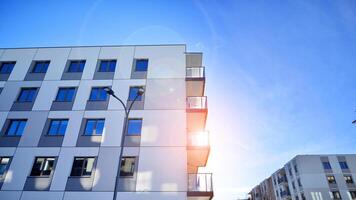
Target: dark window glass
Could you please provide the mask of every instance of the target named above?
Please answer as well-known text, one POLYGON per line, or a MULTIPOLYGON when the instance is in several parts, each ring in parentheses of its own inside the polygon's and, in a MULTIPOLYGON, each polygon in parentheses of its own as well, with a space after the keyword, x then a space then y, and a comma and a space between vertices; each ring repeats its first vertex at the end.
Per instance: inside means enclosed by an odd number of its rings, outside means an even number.
POLYGON ((350 192, 351 199, 354 199, 352 200, 356 199, 356 191, 350 191, 349 194, 350 192))
POLYGON ((142 119, 130 119, 129 118, 128 123, 127 135, 141 135, 142 123, 142 119))
POLYGON ((83 72, 86 61, 84 60, 79 60, 77 61, 70 61, 70 62, 67 72, 83 72))
POLYGON ((65 102, 72 102, 74 97, 75 92, 75 88, 73 87, 69 87, 71 88, 59 88, 56 98, 56 101, 65 102))
POLYGON ((104 125, 105 121, 104 119, 88 119, 86 123, 85 132, 84 130, 84 135, 102 135, 104 129, 104 125))
POLYGON ((333 184, 337 183, 336 182, 335 177, 332 175, 328 175, 327 177, 328 183, 333 184))
POLYGON ((120 176, 123 177, 132 176, 134 175, 135 167, 135 157, 124 157, 121 159, 120 176))
POLYGON ((71 176, 91 176, 92 171, 93 169, 95 158, 79 157, 75 157, 74 160, 71 173, 71 176))
POLYGON ((323 168, 327 170, 331 169, 331 166, 329 162, 323 162, 322 165, 323 163, 323 168))
POLYGON ((30 102, 34 101, 37 91, 37 88, 22 88, 18 97, 17 101, 20 102, 30 102))
POLYGON ((348 169, 348 166, 346 162, 339 162, 339 164, 342 170, 343 169, 348 169))
POLYGON ((32 169, 31 172, 30 176, 48 176, 52 173, 54 165, 55 158, 52 157, 48 158, 43 158, 37 157, 34 164, 32 169))
MULTIPOLYGON (((134 101, 134 100, 138 94, 139 89, 143 87, 130 87, 128 100, 130 101, 134 101)), ((137 101, 141 101, 142 99, 142 95, 139 95, 136 100, 137 101)))
POLYGON ((353 184, 353 182, 354 184, 353 179, 351 175, 344 175, 345 182, 349 184, 353 184))
POLYGON ((35 62, 32 72, 33 73, 46 73, 47 70, 49 65, 50 61, 39 61, 35 62))
POLYGON ((102 72, 115 72, 116 62, 116 60, 102 60, 100 63, 99 70, 97 71, 102 72))
POLYGON ((0 157, 0 177, 1 179, 4 175, 8 167, 10 159, 9 157, 0 157))
POLYGON ((21 136, 23 133, 27 120, 22 120, 22 119, 20 120, 10 120, 10 123, 8 129, 7 127, 6 135, 11 136, 21 136))
POLYGON ((147 71, 148 67, 148 59, 138 59, 136 60, 135 71, 147 71))
POLYGON ((1 86, 0 91, 0 95, 2 92, 3 88, 1 86))
POLYGON ((91 101, 106 101, 107 99, 107 94, 105 90, 103 89, 106 87, 96 87, 92 88, 89 99, 91 101))
POLYGON ((12 71, 16 63, 17 62, 2 62, 0 68, 0 74, 10 74, 12 71))
POLYGON ((333 191, 332 193, 333 199, 341 199, 341 195, 340 195, 339 191, 333 191))
POLYGON ((48 131, 48 135, 64 135, 67 127, 68 121, 68 119, 52 119, 50 123, 50 126, 48 131))

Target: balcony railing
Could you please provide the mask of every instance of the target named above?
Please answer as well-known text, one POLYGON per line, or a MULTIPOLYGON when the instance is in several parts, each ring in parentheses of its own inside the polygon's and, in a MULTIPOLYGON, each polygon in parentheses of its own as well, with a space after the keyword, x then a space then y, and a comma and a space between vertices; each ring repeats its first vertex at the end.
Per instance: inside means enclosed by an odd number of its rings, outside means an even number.
POLYGON ((189 173, 188 176, 188 192, 213 192, 212 178, 212 174, 210 173, 193 173, 195 174, 189 173))
POLYGON ((197 147, 208 147, 210 143, 209 138, 209 132, 205 131, 204 132, 190 133, 188 133, 188 146, 197 147))
POLYGON ((205 68, 203 67, 187 67, 186 70, 186 78, 204 78, 205 76, 205 68))
POLYGON ((207 97, 205 96, 200 96, 196 97, 187 97, 187 109, 207 109, 207 97))

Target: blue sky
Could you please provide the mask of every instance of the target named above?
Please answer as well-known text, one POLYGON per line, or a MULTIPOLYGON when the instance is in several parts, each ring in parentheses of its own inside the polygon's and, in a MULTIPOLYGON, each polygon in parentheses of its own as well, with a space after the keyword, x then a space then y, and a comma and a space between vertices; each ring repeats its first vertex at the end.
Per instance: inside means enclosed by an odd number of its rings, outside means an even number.
POLYGON ((214 187, 217 200, 234 199, 245 196, 245 192, 268 176, 297 154, 332 153, 356 153, 356 125, 350 124, 356 117, 356 50, 356 2, 351 0, 329 1, 214 1, 129 1, 90 0, 76 1, 12 1, 1 0, 0 5, 0 47, 62 46, 67 45, 140 44, 171 43, 186 43, 189 51, 202 51, 207 72, 207 95, 209 99, 209 112, 208 125, 212 139, 212 146, 208 169, 214 173, 214 187))

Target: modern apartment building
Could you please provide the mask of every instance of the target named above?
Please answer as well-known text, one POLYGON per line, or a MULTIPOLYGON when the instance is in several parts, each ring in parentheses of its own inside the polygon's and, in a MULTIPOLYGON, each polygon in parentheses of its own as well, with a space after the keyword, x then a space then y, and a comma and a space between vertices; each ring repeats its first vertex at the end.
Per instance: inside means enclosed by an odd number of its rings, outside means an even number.
POLYGON ((251 190, 250 194, 250 198, 254 200, 320 200, 339 199, 356 200, 356 186, 355 182, 356 176, 356 154, 348 155, 299 155, 294 158, 274 173, 266 180, 251 190))
POLYGON ((212 175, 208 173, 199 173, 199 168, 206 165, 209 154, 209 136, 205 128, 208 109, 207 99, 204 95, 205 73, 202 63, 202 53, 188 53, 185 45, 129 45, 123 46, 57 47, 0 49, 0 199, 9 200, 82 200, 110 200, 114 198, 129 200, 163 199, 168 200, 208 200, 213 198, 212 175), (124 105, 133 109, 126 120, 124 105), (121 102, 108 93, 108 88, 112 89, 121 102), (144 94, 138 93, 143 89, 144 94))

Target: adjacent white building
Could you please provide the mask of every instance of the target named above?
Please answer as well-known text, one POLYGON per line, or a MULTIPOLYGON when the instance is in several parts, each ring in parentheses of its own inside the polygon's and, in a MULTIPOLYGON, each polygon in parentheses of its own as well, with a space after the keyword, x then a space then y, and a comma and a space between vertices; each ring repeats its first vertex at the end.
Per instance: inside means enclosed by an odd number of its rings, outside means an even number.
POLYGON ((294 200, 308 200, 339 199, 356 200, 356 154, 351 154, 343 155, 339 155, 298 155, 269 177, 272 183, 273 189, 273 193, 266 194, 262 188, 262 184, 255 187, 250 193, 251 199, 271 200, 276 199, 281 200, 285 200, 289 199, 294 200), (262 198, 267 195, 270 198, 262 198))
POLYGON ((0 199, 13 200, 67 200, 90 199, 111 200, 117 191, 117 199, 134 200, 158 199, 177 200, 211 199, 213 195, 212 174, 200 174, 198 169, 205 166, 209 155, 209 136, 205 129, 207 114, 207 99, 204 95, 205 75, 201 53, 188 53, 185 45, 129 45, 127 46, 106 46, 0 49, 0 199), (144 88, 145 93, 137 98, 128 119, 128 128, 123 130, 125 112, 120 102, 105 92, 104 87, 110 87, 121 100, 128 106, 133 102, 139 88, 144 88), (124 145, 120 146, 124 134, 124 145), (122 149, 122 157, 120 163, 120 153, 122 149))

